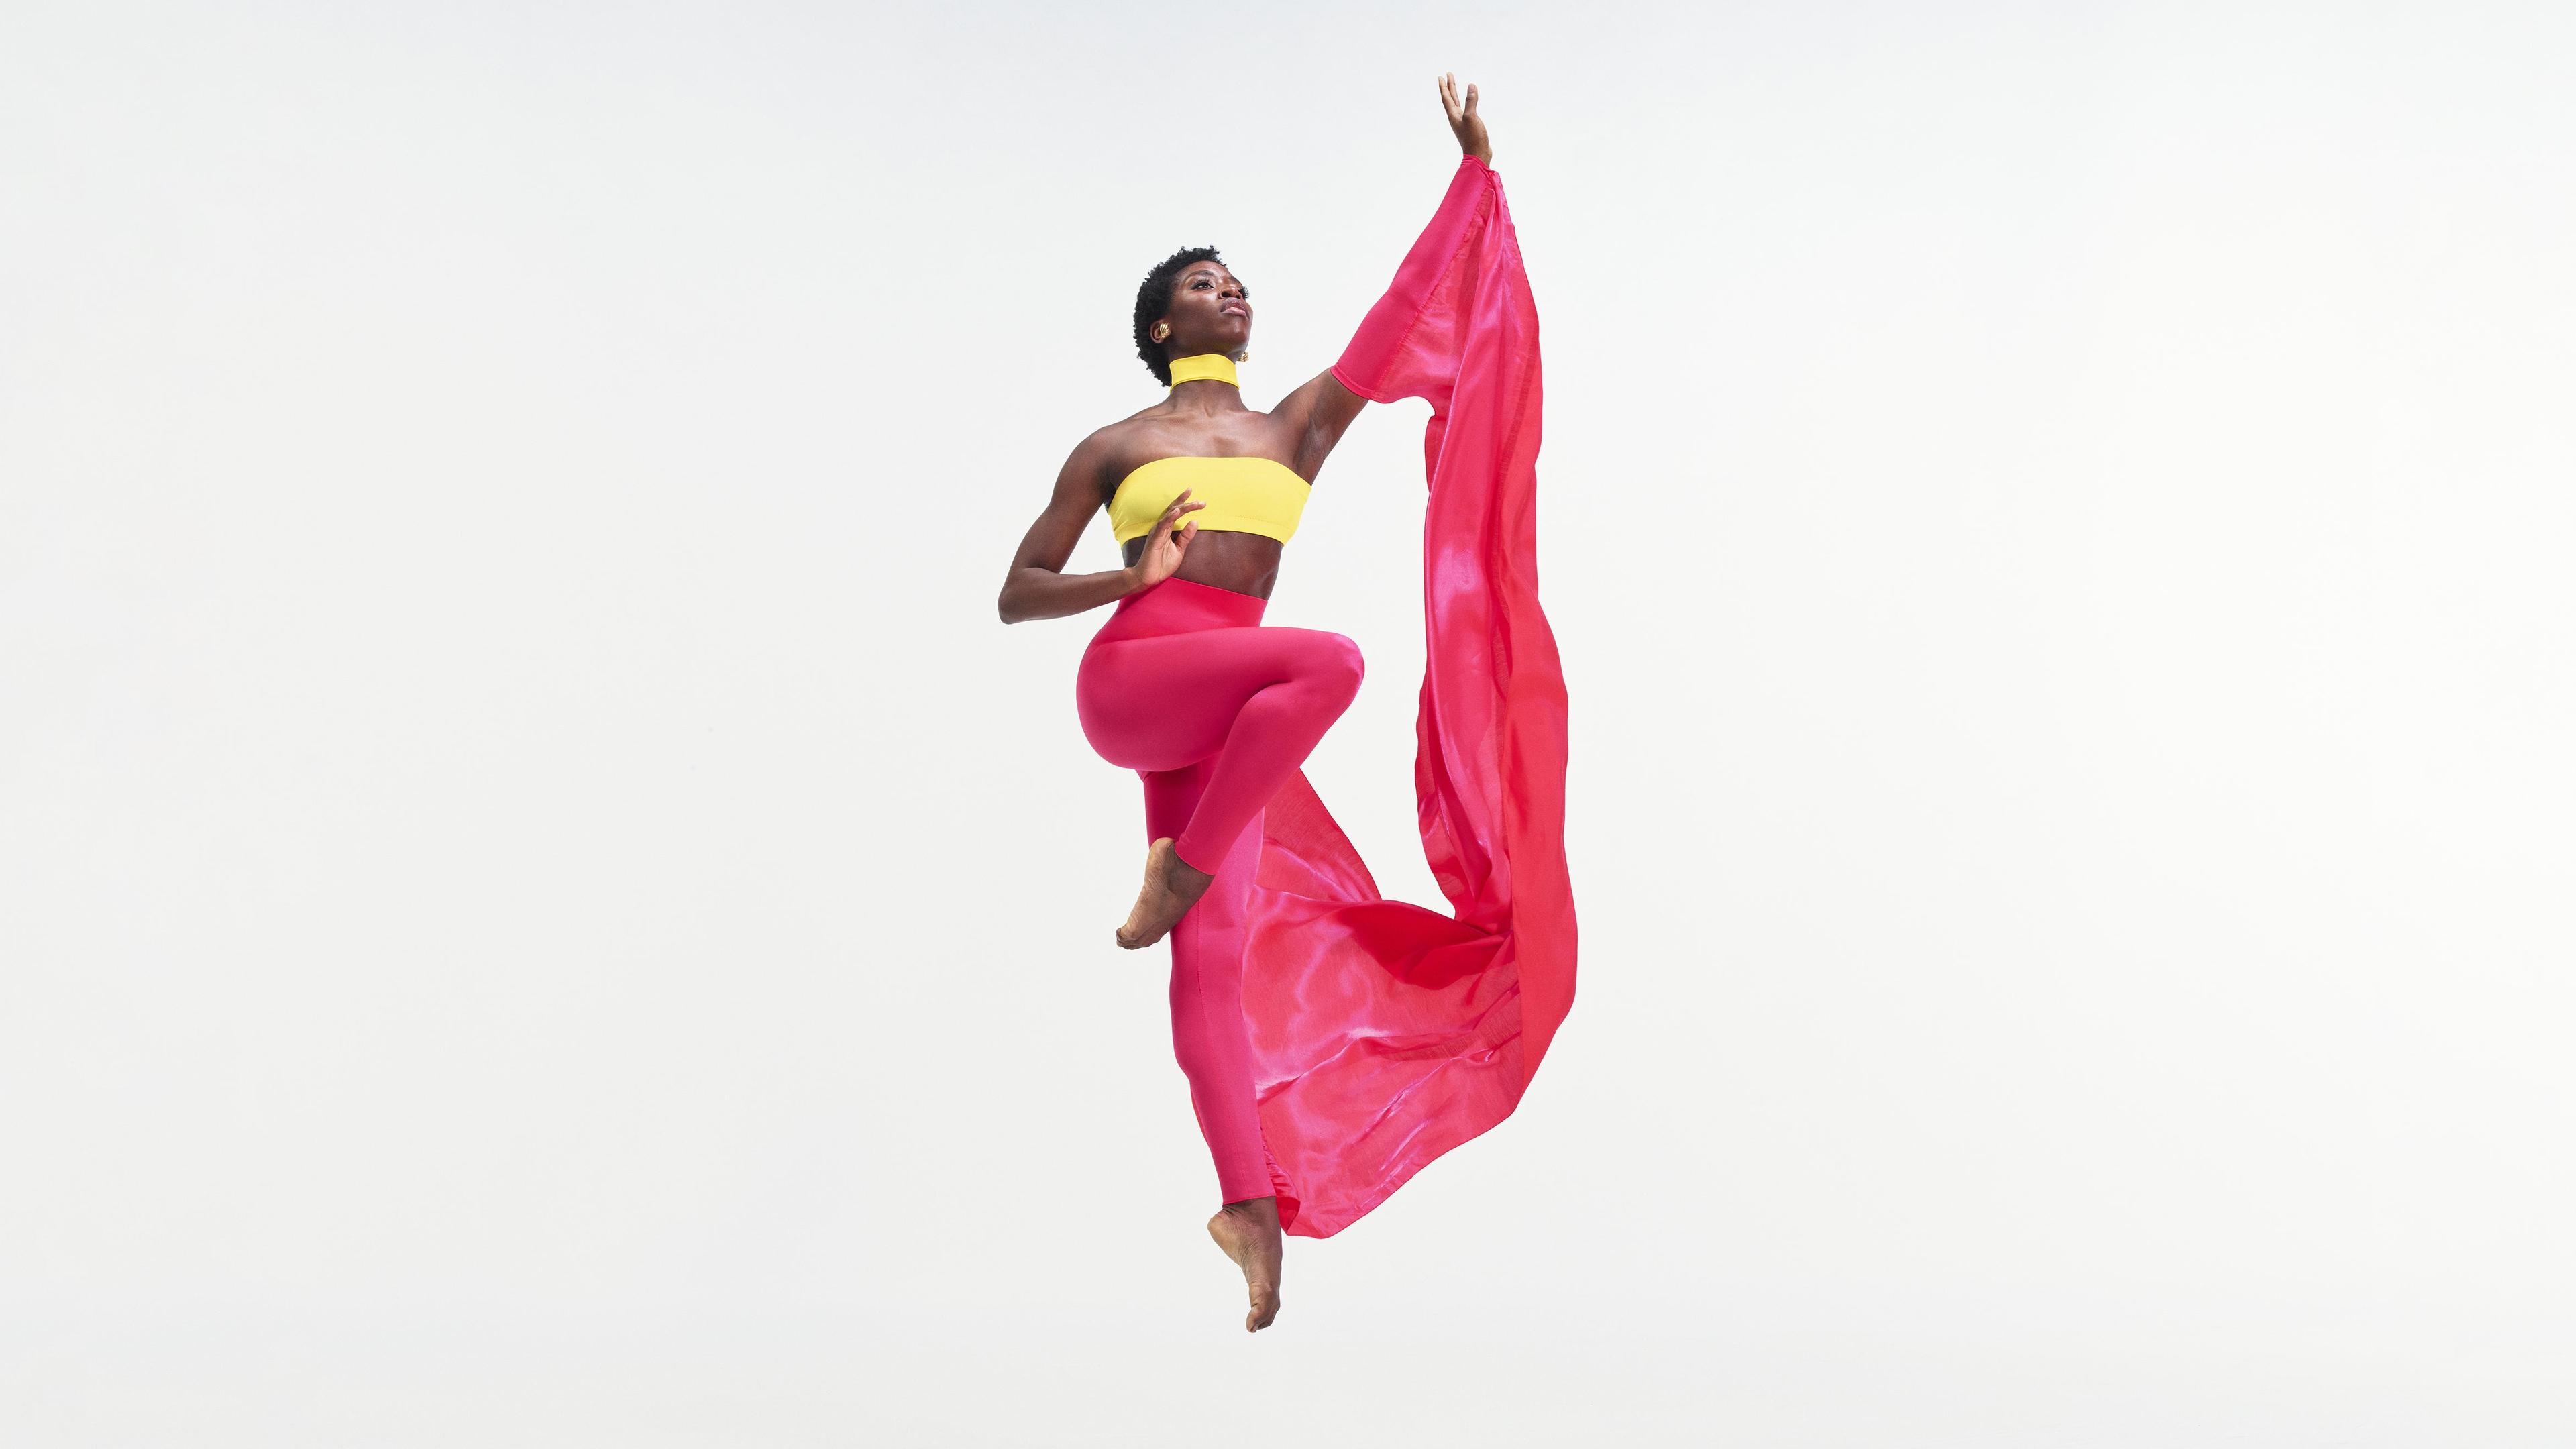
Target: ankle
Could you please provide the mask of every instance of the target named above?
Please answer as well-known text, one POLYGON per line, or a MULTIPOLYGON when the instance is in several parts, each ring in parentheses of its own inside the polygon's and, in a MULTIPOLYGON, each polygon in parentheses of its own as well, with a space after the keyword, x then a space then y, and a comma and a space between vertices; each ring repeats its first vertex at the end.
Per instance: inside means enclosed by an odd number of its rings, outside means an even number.
POLYGON ((1200 870, 1183 857, 1176 841, 1171 857, 1171 866, 1167 877, 1170 884, 1185 891, 1194 892, 1202 890, 1213 880, 1213 872, 1200 870))

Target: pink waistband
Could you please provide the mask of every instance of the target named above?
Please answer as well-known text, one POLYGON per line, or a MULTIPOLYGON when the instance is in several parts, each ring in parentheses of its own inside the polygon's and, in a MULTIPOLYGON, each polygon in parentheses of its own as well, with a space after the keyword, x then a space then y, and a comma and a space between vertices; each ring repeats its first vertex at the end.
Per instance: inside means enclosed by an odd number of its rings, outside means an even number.
POLYGON ((1094 645, 1123 638, 1170 634, 1212 628, 1258 625, 1267 603, 1257 596, 1169 576, 1158 584, 1120 598, 1111 616, 1091 640, 1094 645))

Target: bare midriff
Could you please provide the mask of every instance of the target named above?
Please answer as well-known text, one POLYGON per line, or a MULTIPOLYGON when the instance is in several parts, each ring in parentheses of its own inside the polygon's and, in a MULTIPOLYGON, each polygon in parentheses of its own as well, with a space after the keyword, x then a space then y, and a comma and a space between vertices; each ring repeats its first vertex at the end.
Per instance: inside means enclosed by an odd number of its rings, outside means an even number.
MULTIPOLYGON (((1173 576, 1187 581, 1223 588, 1267 600, 1274 586, 1285 545, 1265 535, 1232 531, 1202 531, 1193 534, 1181 564, 1173 576)), ((1133 566, 1142 556, 1150 535, 1129 540, 1123 551, 1125 564, 1133 566)))

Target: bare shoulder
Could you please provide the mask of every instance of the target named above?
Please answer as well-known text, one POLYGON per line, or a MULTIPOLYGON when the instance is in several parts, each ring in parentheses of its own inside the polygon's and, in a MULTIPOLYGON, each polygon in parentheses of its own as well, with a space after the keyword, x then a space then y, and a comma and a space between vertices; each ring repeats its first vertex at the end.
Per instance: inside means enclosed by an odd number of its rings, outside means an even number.
POLYGON ((1143 411, 1098 427, 1084 437, 1074 450, 1074 457, 1086 458, 1106 463, 1135 448, 1145 433, 1152 409, 1143 411))
POLYGON ((1164 405, 1158 403, 1097 429, 1085 439, 1083 448, 1107 459, 1130 455, 1149 445, 1155 433, 1157 420, 1167 414, 1164 405))
POLYGON ((1098 428, 1081 440, 1068 464, 1069 471, 1079 471, 1087 484, 1105 494, 1140 462, 1157 455, 1153 420, 1160 407, 1151 407, 1098 428))

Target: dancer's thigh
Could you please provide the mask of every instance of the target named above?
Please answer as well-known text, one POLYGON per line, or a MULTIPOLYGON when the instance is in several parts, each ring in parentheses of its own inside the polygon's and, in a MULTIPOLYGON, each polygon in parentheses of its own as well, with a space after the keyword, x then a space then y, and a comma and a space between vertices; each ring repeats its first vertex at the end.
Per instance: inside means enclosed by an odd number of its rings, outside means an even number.
POLYGON ((1244 626, 1111 641, 1087 649, 1077 682, 1077 703, 1084 731, 1097 752, 1112 763, 1139 770, 1171 770, 1209 757, 1219 750, 1243 705, 1259 690, 1309 674, 1357 667, 1358 649, 1348 637, 1332 632, 1280 626, 1244 626))

